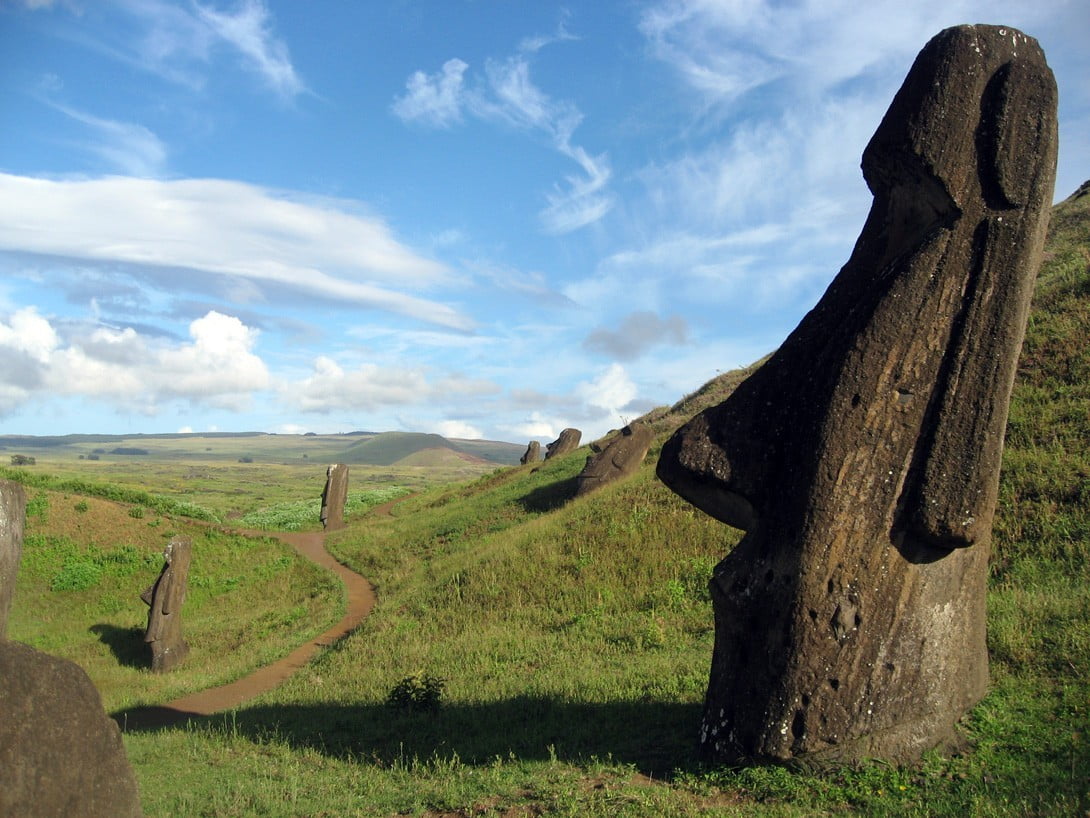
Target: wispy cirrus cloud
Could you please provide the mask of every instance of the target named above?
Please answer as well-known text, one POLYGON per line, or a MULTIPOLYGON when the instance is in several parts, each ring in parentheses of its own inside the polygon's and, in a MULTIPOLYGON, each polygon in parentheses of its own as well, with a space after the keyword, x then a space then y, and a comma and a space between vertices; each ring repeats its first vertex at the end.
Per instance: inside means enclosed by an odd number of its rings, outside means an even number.
POLYGON ((142 270, 190 269, 231 281, 242 301, 259 298, 271 288, 391 312, 449 328, 468 331, 473 325, 468 317, 448 305, 412 294, 450 281, 446 266, 420 255, 398 241, 383 222, 351 213, 347 203, 302 201, 239 182, 200 179, 165 181, 124 177, 83 180, 56 180, 0 174, 0 250, 108 264, 126 264, 140 277, 142 270))
POLYGON ((593 155, 573 141, 573 135, 584 116, 571 101, 553 99, 534 84, 530 75, 530 56, 552 41, 574 39, 561 26, 561 35, 524 40, 516 54, 506 58, 486 60, 483 74, 472 87, 465 80, 469 65, 459 58, 448 59, 438 72, 430 74, 418 70, 407 79, 405 93, 395 98, 390 110, 402 120, 439 128, 449 128, 461 123, 467 115, 545 136, 552 148, 578 165, 582 173, 566 175, 564 182, 545 194, 547 204, 539 213, 544 231, 557 234, 571 232, 600 220, 613 208, 614 198, 608 189, 612 173, 607 153, 593 155))
MULTIPOLYGON (((305 91, 306 85, 296 71, 285 43, 274 31, 272 16, 264 0, 241 0, 228 10, 205 2, 176 3, 165 0, 111 0, 95 11, 109 13, 113 18, 109 33, 93 38, 83 30, 71 30, 62 34, 78 44, 174 83, 195 88, 203 87, 215 69, 221 68, 219 59, 234 56, 243 69, 261 80, 264 85, 281 98, 290 99, 305 91)), ((23 0, 29 9, 69 7, 76 13, 83 13, 73 3, 44 0, 23 0)))
POLYGON ((157 135, 143 125, 100 118, 74 108, 56 103, 46 102, 52 107, 85 126, 92 137, 85 144, 85 149, 106 163, 111 170, 138 177, 154 177, 160 175, 165 169, 168 152, 165 144, 157 135))

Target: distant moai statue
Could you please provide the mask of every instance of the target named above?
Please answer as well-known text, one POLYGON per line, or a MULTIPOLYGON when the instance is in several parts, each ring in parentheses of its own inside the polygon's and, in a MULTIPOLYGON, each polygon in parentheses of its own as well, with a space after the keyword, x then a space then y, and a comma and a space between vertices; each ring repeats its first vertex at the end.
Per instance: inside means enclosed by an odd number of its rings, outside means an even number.
POLYGON ((539 441, 533 440, 529 442, 526 452, 520 459, 520 464, 524 465, 537 462, 541 460, 541 449, 539 441))
POLYGON ((142 815, 135 776, 125 753, 117 723, 105 715, 98 691, 80 666, 6 639, 6 625, 22 550, 26 497, 21 485, 0 480, 0 816, 46 816, 77 815, 92 818, 138 818, 142 815))
POLYGON ((565 428, 560 434, 558 439, 546 445, 547 451, 544 459, 546 460, 566 454, 578 448, 581 438, 581 434, 580 430, 573 428, 565 428))
POLYGON ((598 453, 588 457, 583 470, 577 477, 576 497, 582 496, 608 483, 631 475, 640 467, 646 456, 654 437, 651 427, 638 421, 626 426, 618 433, 612 437, 598 453))
POLYGON ((187 591, 188 574, 192 555, 192 543, 189 537, 175 537, 167 545, 163 554, 165 562, 157 581, 141 594, 141 599, 149 605, 148 620, 144 641, 149 644, 152 654, 152 672, 166 672, 172 670, 184 660, 190 650, 182 635, 181 611, 187 591))
POLYGON ((344 511, 347 500, 349 468, 344 464, 331 464, 327 470, 327 480, 323 491, 320 518, 324 528, 331 530, 336 530, 344 527, 344 511))
POLYGON ((954 723, 985 693, 988 677, 985 637, 985 594, 991 531, 1007 410, 1052 200, 1056 155, 1056 84, 1036 41, 1014 29, 979 25, 945 29, 923 48, 863 155, 863 172, 875 200, 852 256, 819 302, 773 356, 722 403, 693 418, 664 447, 657 470, 664 483, 711 515, 748 533, 715 569, 710 581, 717 634, 700 736, 703 753, 716 760, 916 758, 925 750, 955 742, 954 723))

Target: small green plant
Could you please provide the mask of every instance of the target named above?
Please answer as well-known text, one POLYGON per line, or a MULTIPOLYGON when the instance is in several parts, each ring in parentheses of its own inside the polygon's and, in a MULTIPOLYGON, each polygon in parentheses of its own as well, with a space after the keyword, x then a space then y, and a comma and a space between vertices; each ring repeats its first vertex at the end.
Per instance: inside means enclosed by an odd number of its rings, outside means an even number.
POLYGON ((132 506, 128 512, 129 516, 135 519, 142 519, 145 514, 145 509, 141 506, 132 506))
POLYGON ((74 505, 74 510, 77 512, 82 514, 87 512, 89 509, 89 504, 85 500, 81 500, 74 505))
POLYGON ((40 492, 27 502, 26 507, 26 518, 36 518, 41 522, 45 523, 47 516, 49 501, 48 497, 44 492, 40 492))
POLYGON ((51 591, 75 591, 86 590, 95 586, 99 583, 102 575, 102 567, 94 558, 83 555, 73 555, 64 561, 62 568, 53 578, 50 584, 51 591))
POLYGON ((387 704, 394 708, 419 712, 436 710, 440 705, 446 680, 427 673, 417 673, 401 679, 390 691, 387 698, 387 704))

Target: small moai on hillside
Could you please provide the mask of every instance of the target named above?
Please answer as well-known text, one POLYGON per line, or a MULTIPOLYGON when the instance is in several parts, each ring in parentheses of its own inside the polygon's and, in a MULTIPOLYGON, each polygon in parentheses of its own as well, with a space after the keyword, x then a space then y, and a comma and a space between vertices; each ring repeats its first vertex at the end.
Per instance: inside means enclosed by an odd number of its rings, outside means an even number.
POLYGON ((621 432, 610 438, 600 452, 587 458, 586 465, 577 478, 576 496, 582 496, 606 484, 633 474, 643 462, 654 438, 653 430, 645 424, 637 422, 625 426, 621 432))
POLYGON ((9 481, 0 481, 0 639, 5 638, 7 622, 15 590, 16 578, 21 557, 25 518, 26 497, 22 485, 9 481))
POLYGON ((700 739, 705 756, 724 761, 914 759, 927 749, 956 743, 955 723, 986 691, 985 596, 990 539, 1008 405, 1050 210, 1056 162, 1056 84, 1036 41, 1014 29, 980 25, 945 29, 923 48, 863 155, 863 173, 875 201, 851 257, 819 302, 771 358, 722 403, 693 418, 664 447, 657 470, 666 485, 713 516, 748 533, 715 569, 711 582, 716 634, 700 739))
POLYGON ((105 715, 98 691, 80 666, 6 639, 6 628, 22 547, 26 499, 21 485, 0 480, 0 816, 86 816, 90 818, 137 818, 142 814, 135 776, 127 759, 117 723, 105 715))
POLYGON ((149 605, 148 620, 144 641, 149 644, 152 654, 152 672, 169 672, 179 665, 188 654, 189 648, 182 635, 181 611, 187 591, 188 574, 192 555, 192 545, 189 537, 174 537, 164 549, 164 565, 156 582, 141 594, 141 599, 149 605))
POLYGON ((566 428, 560 433, 559 438, 546 446, 547 451, 544 459, 548 460, 554 457, 558 457, 573 451, 578 448, 581 438, 581 434, 580 430, 573 428, 566 428))
POLYGON ((344 512, 347 500, 349 468, 344 464, 333 464, 328 467, 326 483, 323 491, 320 518, 324 528, 334 530, 344 528, 344 512))
POLYGON ((529 442, 526 452, 520 459, 520 464, 524 465, 538 462, 542 459, 541 454, 541 449, 539 441, 533 440, 529 442))

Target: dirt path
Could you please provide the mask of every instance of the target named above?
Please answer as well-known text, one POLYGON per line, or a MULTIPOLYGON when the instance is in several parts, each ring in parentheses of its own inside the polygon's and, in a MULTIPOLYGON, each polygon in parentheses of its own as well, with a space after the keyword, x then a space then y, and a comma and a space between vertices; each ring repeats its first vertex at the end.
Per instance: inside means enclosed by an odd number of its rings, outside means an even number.
POLYGON ((326 647, 354 630, 373 608, 375 597, 373 589, 367 580, 335 560, 324 548, 325 532, 263 532, 243 531, 238 533, 256 536, 275 536, 295 548, 301 555, 336 574, 344 582, 347 592, 347 612, 337 624, 281 659, 231 683, 197 692, 177 699, 160 706, 138 708, 114 715, 123 730, 153 729, 183 722, 192 717, 203 716, 235 708, 280 684, 308 662, 321 647, 326 647))

